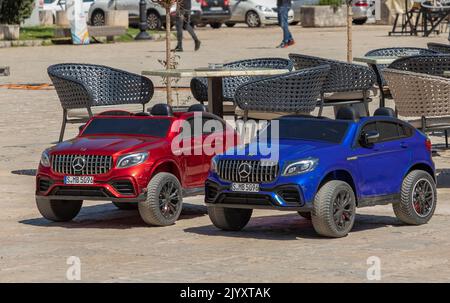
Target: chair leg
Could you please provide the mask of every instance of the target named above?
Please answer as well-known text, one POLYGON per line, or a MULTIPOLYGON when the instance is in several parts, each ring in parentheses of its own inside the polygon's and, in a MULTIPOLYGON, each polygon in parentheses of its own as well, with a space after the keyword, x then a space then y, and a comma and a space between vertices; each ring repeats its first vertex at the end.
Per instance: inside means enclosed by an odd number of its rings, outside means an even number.
POLYGON ((322 116, 324 101, 324 96, 322 93, 320 99, 319 110, 318 117, 321 117, 322 116))
POLYGON ((450 147, 448 145, 448 131, 446 128, 445 133, 445 140, 446 148, 450 147))
POLYGON ((367 117, 371 116, 370 115, 368 100, 367 96, 367 92, 365 90, 363 93, 363 100, 366 112, 367 117))
POLYGON ((247 122, 248 118, 248 109, 244 110, 244 117, 243 118, 244 122, 247 122))
POLYGON ((63 109, 63 119, 61 128, 60 133, 59 139, 58 143, 62 142, 64 135, 67 122, 67 110, 65 109, 63 109))

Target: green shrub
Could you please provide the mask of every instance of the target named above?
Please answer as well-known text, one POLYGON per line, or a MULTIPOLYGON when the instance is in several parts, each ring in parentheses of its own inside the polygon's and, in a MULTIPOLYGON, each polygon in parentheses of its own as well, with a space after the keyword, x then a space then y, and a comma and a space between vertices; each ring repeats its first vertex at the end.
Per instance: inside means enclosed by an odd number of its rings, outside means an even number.
POLYGON ((34 0, 0 0, 0 24, 19 24, 31 15, 34 5, 34 0))
POLYGON ((318 5, 323 6, 329 5, 330 6, 340 6, 344 4, 344 1, 342 0, 319 0, 319 1, 318 5))

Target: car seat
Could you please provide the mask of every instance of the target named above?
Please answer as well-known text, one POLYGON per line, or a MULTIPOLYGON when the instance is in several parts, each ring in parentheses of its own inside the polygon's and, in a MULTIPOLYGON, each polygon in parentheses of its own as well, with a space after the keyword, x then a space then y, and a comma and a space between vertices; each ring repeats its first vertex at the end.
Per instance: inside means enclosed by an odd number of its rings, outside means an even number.
POLYGON ((205 105, 201 104, 195 104, 191 105, 188 109, 188 112, 207 112, 207 109, 205 105))
POLYGON ((156 104, 151 108, 150 113, 153 116, 173 116, 173 110, 171 106, 167 104, 161 103, 160 104, 156 104))
POLYGON ((386 107, 381 107, 377 109, 376 109, 373 115, 376 116, 383 116, 396 117, 396 113, 395 112, 392 108, 386 107))
POLYGON ((348 120, 355 121, 355 122, 359 120, 359 115, 357 111, 353 108, 348 106, 344 106, 346 107, 341 107, 338 111, 336 115, 336 119, 341 120, 348 120))

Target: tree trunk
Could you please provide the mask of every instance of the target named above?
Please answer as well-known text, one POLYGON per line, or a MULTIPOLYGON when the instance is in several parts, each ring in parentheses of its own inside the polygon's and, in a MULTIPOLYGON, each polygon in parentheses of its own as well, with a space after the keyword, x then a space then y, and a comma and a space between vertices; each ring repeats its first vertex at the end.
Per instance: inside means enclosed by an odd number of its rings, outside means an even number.
POLYGON ((353 58, 352 53, 352 9, 352 5, 347 3, 347 62, 351 63, 353 58))
MULTIPOLYGON (((172 64, 171 59, 172 61, 171 48, 171 32, 170 11, 170 6, 167 6, 166 9, 166 69, 170 69, 172 68, 172 64)), ((167 104, 172 105, 171 78, 167 76, 166 82, 167 80, 166 86, 167 104)))

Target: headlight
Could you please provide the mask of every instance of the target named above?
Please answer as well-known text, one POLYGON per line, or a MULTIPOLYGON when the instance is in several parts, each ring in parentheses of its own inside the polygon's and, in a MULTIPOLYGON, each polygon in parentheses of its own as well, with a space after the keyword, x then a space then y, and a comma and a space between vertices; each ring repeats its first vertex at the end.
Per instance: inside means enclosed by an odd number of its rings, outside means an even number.
POLYGON ((117 168, 126 168, 134 166, 143 163, 147 159, 149 154, 146 152, 140 152, 142 153, 137 153, 124 155, 120 157, 119 158, 117 162, 117 168))
POLYGON ((305 159, 293 162, 288 163, 285 167, 283 171, 283 176, 291 176, 296 175, 314 170, 318 163, 318 159, 314 158, 308 158, 310 159, 305 159))
POLYGON ((217 161, 216 157, 213 157, 211 160, 211 164, 210 168, 211 172, 212 172, 216 173, 217 171, 217 161))
POLYGON ((41 157, 40 162, 40 164, 45 167, 50 167, 50 156, 47 150, 46 150, 42 153, 41 157))
POLYGON ((259 5, 258 5, 254 7, 256 7, 256 9, 257 9, 264 12, 272 12, 272 9, 268 7, 259 5))

